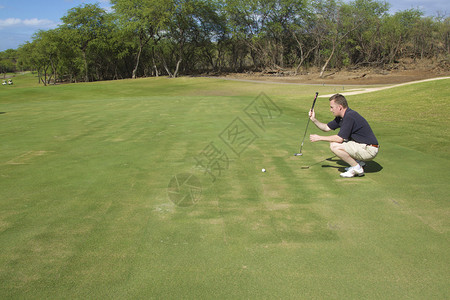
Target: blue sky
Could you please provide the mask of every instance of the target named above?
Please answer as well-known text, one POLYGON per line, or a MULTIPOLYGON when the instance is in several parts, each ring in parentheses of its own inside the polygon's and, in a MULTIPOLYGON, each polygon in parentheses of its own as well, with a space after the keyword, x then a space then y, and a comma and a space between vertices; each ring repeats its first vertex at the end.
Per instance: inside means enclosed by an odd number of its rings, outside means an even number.
MULTIPOLYGON (((66 15, 67 11, 72 8, 84 4, 93 4, 98 3, 101 7, 106 9, 110 8, 109 0, 0 0, 0 52, 10 48, 15 49, 27 41, 31 41, 32 35, 39 30, 46 30, 56 28, 60 22, 60 18, 66 15)), ((444 13, 448 16, 450 13, 450 5, 448 0, 387 0, 391 5, 391 13, 412 8, 418 8, 424 11, 426 15, 435 16, 438 11, 444 13)))
POLYGON ((67 14, 68 10, 74 7, 85 4, 92 4, 99 3, 102 8, 110 8, 109 0, 0 0, 0 52, 10 48, 17 49, 20 45, 32 40, 32 35, 39 30, 46 30, 56 28, 60 23, 60 18, 67 14))

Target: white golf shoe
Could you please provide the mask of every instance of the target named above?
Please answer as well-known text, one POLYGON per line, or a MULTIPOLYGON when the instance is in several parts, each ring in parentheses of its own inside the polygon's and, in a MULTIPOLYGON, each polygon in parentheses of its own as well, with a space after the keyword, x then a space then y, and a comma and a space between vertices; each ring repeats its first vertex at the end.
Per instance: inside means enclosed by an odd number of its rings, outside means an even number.
MULTIPOLYGON (((367 164, 363 161, 356 160, 357 163, 362 167, 363 167, 367 164)), ((345 171, 347 171, 351 168, 349 167, 347 167, 346 166, 345 171)))
POLYGON ((359 164, 353 167, 349 167, 349 168, 345 173, 341 173, 340 176, 344 178, 349 178, 357 176, 359 177, 364 176, 364 171, 362 167, 359 164))

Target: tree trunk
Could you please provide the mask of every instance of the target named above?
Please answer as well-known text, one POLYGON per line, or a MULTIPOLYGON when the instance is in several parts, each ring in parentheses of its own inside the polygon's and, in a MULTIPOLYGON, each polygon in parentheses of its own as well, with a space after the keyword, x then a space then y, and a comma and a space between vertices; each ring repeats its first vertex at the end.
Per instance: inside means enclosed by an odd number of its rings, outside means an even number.
POLYGON ((325 70, 326 68, 333 56, 335 51, 335 47, 336 41, 333 41, 332 51, 330 55, 323 66, 320 73, 319 77, 322 78, 325 70))
POLYGON ((163 56, 162 57, 163 65, 165 69, 169 76, 170 77, 172 77, 172 74, 169 69, 165 60, 163 56))
POLYGON ((89 82, 88 73, 88 67, 86 55, 86 50, 84 49, 83 48, 82 53, 84 62, 85 72, 85 82, 89 82))
POLYGON ((137 70, 139 66, 141 53, 142 53, 142 50, 143 46, 141 41, 140 44, 137 56, 136 63, 136 64, 133 70, 132 75, 132 79, 136 79, 136 76, 137 70))
POLYGON ((47 86, 47 71, 48 67, 45 67, 44 70, 44 79, 43 80, 44 86, 47 86))
POLYGON ((56 80, 57 76, 56 67, 54 66, 53 59, 51 62, 51 65, 53 73, 54 81, 54 85, 56 85, 56 80))
POLYGON ((179 69, 180 64, 182 61, 182 59, 179 59, 176 65, 176 68, 174 73, 173 74, 173 78, 177 77, 177 76, 179 69))

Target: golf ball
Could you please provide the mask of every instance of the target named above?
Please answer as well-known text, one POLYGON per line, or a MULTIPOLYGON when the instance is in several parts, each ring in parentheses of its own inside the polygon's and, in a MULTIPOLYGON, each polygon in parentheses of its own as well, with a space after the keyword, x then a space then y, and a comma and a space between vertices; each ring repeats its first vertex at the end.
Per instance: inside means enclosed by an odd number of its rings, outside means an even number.
POLYGON ((266 169, 264 168, 263 167, 262 172, 266 172, 266 169))

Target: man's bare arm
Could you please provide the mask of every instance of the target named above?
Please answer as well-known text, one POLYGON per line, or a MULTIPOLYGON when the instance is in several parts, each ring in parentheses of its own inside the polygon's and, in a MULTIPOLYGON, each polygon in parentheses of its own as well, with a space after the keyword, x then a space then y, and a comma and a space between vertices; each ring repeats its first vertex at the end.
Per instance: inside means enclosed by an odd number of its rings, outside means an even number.
POLYGON ((343 143, 344 140, 339 136, 338 135, 326 136, 322 136, 314 134, 311 134, 310 136, 310 140, 311 142, 324 141, 330 142, 343 143))
POLYGON ((325 132, 331 131, 327 124, 321 122, 315 118, 315 111, 313 110, 312 109, 309 113, 310 120, 321 130, 325 132))

